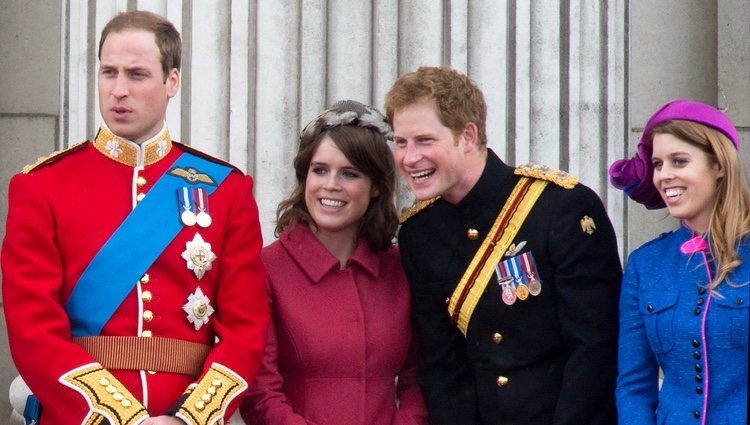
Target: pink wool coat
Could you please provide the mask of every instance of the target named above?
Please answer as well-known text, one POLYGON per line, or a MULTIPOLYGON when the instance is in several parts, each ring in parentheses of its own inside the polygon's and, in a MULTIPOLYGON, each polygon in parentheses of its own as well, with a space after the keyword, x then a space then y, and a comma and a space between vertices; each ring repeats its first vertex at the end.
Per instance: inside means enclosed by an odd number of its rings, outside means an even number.
POLYGON ((361 240, 344 270, 340 269, 338 260, 326 250, 306 225, 298 225, 281 233, 279 240, 264 249, 261 257, 267 270, 267 280, 273 318, 261 369, 241 409, 242 418, 249 424, 290 425, 294 424, 359 425, 426 424, 426 413, 421 394, 415 380, 415 352, 412 342, 409 308, 409 290, 396 247, 383 254, 376 254, 361 240))

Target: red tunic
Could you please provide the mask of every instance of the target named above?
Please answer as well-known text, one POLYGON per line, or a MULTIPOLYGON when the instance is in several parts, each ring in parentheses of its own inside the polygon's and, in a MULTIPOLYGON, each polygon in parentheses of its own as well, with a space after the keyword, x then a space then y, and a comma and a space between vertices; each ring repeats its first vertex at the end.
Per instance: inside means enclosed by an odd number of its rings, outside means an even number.
MULTIPOLYGON (((91 400, 62 383, 62 377, 74 370, 99 361, 71 340, 71 327, 64 307, 78 279, 93 257, 145 194, 187 147, 171 142, 167 131, 140 146, 114 138, 103 128, 96 141, 83 143, 11 179, 9 190, 9 207, 6 236, 2 250, 3 296, 11 353, 21 375, 42 404, 41 424, 81 424, 91 412, 91 400)), ((252 196, 252 178, 234 169, 209 198, 209 211, 213 221, 207 228, 184 226, 133 288, 100 332, 104 336, 158 336, 205 344, 213 348, 203 364, 201 376, 213 376, 206 373, 213 365, 219 365, 239 382, 251 382, 259 366, 268 323, 268 308, 263 269, 258 256, 262 246, 257 206, 252 196), (200 280, 182 256, 188 242, 193 241, 198 233, 217 257, 200 280), (215 311, 199 330, 189 322, 183 307, 198 287, 205 294, 215 311)), ((202 381, 186 374, 129 370, 108 370, 147 409, 150 416, 158 416, 175 407, 190 384, 202 381)), ((215 400, 221 404, 219 414, 229 418, 237 399, 215 400)), ((175 219, 180 220, 176 193, 174 201, 175 219)), ((150 242, 134 240, 132 244, 146 244, 150 242)))

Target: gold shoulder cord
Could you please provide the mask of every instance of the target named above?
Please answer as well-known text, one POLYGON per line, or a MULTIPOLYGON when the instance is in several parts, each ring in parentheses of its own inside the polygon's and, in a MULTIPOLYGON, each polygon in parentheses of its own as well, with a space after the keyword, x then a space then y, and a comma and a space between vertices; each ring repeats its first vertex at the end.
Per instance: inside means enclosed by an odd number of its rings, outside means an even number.
POLYGON ((185 393, 189 395, 176 414, 176 416, 191 425, 206 425, 218 423, 222 420, 228 406, 233 399, 248 387, 246 381, 227 368, 217 363, 213 363, 211 367, 197 384, 192 384, 185 393))
POLYGON ((85 425, 91 425, 101 424, 105 418, 113 425, 133 425, 148 417, 148 413, 144 406, 108 371, 99 364, 93 363, 74 370, 60 377, 60 382, 80 393, 87 401, 93 412, 86 420, 85 425))
POLYGON ((564 171, 551 168, 550 166, 535 164, 530 162, 519 166, 515 169, 514 174, 549 181, 566 189, 572 189, 579 182, 576 177, 564 171))
POLYGON ((399 224, 403 224, 405 222, 410 218, 426 208, 432 204, 440 198, 438 196, 433 198, 415 203, 404 212, 403 212, 399 218, 399 224))
POLYGON ((47 156, 39 157, 34 163, 24 166, 22 170, 22 174, 27 174, 32 171, 39 166, 46 163, 79 147, 88 142, 84 141, 84 142, 77 143, 63 150, 57 151, 47 156))

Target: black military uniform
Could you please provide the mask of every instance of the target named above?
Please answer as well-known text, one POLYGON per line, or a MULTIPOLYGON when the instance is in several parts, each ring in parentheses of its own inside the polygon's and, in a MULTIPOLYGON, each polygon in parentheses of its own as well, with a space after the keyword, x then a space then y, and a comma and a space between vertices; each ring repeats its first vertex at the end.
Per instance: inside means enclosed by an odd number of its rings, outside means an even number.
POLYGON ((509 424, 573 424, 577 425, 616 424, 614 390, 617 367, 618 296, 622 271, 614 231, 600 200, 592 190, 580 184, 569 190, 550 182, 535 204, 501 261, 531 252, 542 283, 541 293, 508 305, 502 298, 501 280, 493 276, 470 319, 465 338, 452 322, 447 311, 447 302, 520 177, 490 150, 485 168, 476 185, 458 205, 438 200, 410 216, 403 224, 399 236, 400 251, 412 291, 412 312, 422 342, 418 375, 433 425, 509 424))

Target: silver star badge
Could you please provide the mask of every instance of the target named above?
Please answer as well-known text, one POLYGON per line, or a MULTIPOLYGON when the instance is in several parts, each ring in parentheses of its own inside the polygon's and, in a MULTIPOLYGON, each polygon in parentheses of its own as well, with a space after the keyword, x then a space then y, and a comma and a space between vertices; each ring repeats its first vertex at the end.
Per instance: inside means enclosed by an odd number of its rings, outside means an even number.
POLYGON ((210 305, 210 301, 200 288, 199 286, 194 293, 189 295, 187 303, 184 304, 182 308, 187 314, 187 319, 194 327, 197 332, 204 324, 208 324, 209 318, 214 311, 213 307, 210 305))
POLYGON ((200 234, 196 233, 192 241, 186 242, 186 249, 181 255, 182 258, 186 260, 187 266, 188 269, 194 272, 198 279, 201 279, 206 272, 212 268, 212 261, 216 259, 215 255, 211 250, 211 244, 204 241, 200 234))

